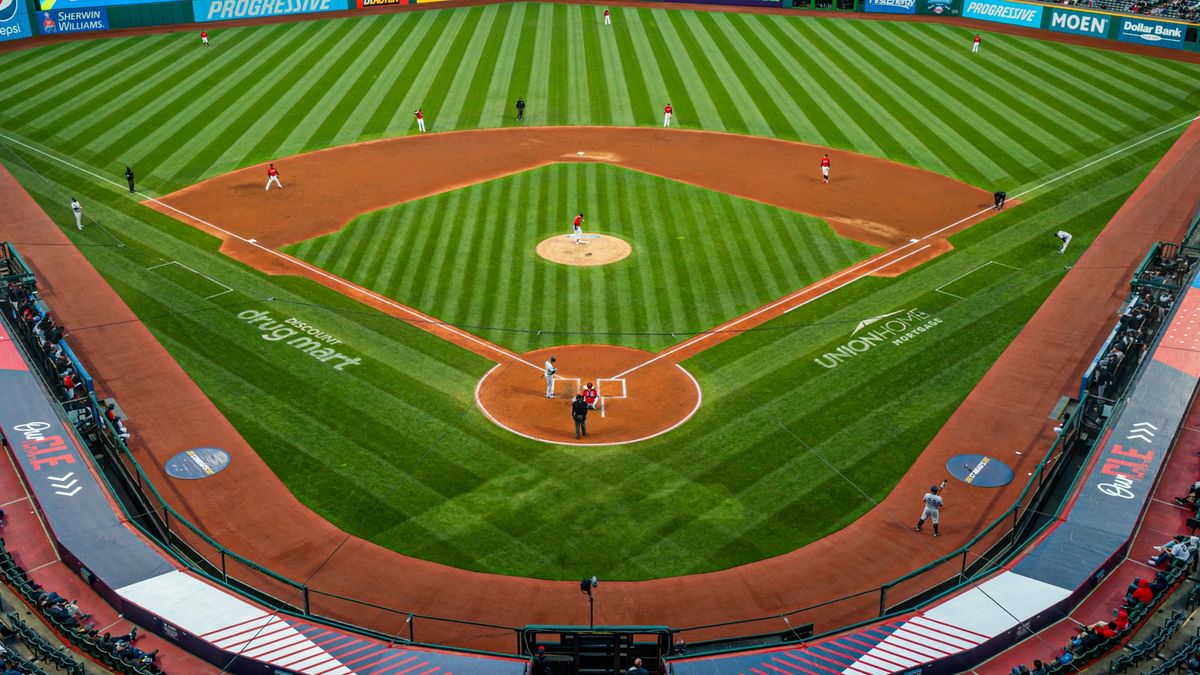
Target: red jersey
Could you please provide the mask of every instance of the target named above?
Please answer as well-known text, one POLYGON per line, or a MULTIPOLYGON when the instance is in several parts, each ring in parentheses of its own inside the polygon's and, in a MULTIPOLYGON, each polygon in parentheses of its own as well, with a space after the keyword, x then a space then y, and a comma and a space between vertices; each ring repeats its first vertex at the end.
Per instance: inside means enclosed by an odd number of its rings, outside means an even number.
POLYGON ((583 217, 580 215, 581 216, 576 216, 573 221, 573 225, 576 227, 580 227, 583 221, 583 217))
POLYGON ((606 9, 603 15, 606 17, 610 16, 610 14, 609 10, 606 9))
POLYGON ((820 166, 823 167, 829 167, 830 165, 830 159, 826 157, 821 159, 820 166))
POLYGON ((270 167, 269 167, 267 172, 269 176, 273 177, 278 175, 278 171, 272 166, 270 167))
POLYGON ((665 114, 671 114, 673 111, 672 106, 668 104, 668 105, 665 106, 664 111, 665 114))
POLYGON ((207 33, 206 31, 202 31, 200 35, 201 38, 203 39, 207 39, 207 33))
POLYGON ((416 112, 415 110, 415 115, 416 119, 423 119, 423 113, 419 108, 416 112))
POLYGON ((981 37, 980 35, 976 35, 974 39, 974 43, 980 43, 981 41, 981 37))
POLYGON ((593 388, 585 388, 583 392, 584 400, 589 406, 594 405, 596 401, 598 396, 597 391, 593 388))

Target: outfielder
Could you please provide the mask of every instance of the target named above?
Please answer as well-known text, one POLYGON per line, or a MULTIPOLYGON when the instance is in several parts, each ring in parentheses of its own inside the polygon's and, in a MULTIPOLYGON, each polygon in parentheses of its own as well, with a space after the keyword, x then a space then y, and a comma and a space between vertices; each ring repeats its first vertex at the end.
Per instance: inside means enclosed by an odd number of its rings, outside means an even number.
POLYGON ((584 220, 584 213, 579 213, 573 220, 573 237, 576 245, 585 244, 586 242, 582 241, 582 224, 584 220))
POLYGON ((670 125, 673 113, 673 108, 668 102, 664 108, 664 127, 670 127, 670 125))
POLYGON ((1072 239, 1072 235, 1068 232, 1062 230, 1055 232, 1055 236, 1063 242, 1058 252, 1063 255, 1072 239))
POLYGON ((604 21, 604 25, 608 26, 611 25, 611 15, 609 9, 605 8, 603 15, 604 21))
POLYGON ((980 48, 981 40, 981 34, 976 34, 973 40, 972 53, 978 53, 980 48))
POLYGON ((82 220, 82 208, 76 197, 72 197, 70 204, 70 206, 74 214, 75 220, 77 225, 77 229, 81 230, 83 229, 82 220))
POLYGON ((942 480, 941 486, 931 486, 929 492, 924 495, 923 500, 925 505, 921 516, 915 528, 915 532, 921 532, 923 525, 927 518, 932 518, 933 528, 933 536, 936 537, 940 536, 939 529, 939 510, 943 504, 943 498, 938 494, 941 489, 945 487, 946 481, 942 480))
POLYGON ((280 181, 279 174, 272 162, 267 170, 268 180, 265 189, 269 191, 269 189, 273 183, 281 189, 283 189, 282 183, 280 181))
POLYGON ((418 108, 414 112, 417 121, 419 132, 424 133, 425 131, 425 126, 424 117, 422 109, 418 108))
POLYGON ((556 358, 552 356, 544 364, 544 375, 547 385, 546 394, 546 398, 551 399, 554 397, 554 377, 558 369, 554 365, 556 361, 556 358))
POLYGON ((208 35, 206 30, 201 30, 200 37, 202 42, 202 46, 206 47, 209 46, 208 35))

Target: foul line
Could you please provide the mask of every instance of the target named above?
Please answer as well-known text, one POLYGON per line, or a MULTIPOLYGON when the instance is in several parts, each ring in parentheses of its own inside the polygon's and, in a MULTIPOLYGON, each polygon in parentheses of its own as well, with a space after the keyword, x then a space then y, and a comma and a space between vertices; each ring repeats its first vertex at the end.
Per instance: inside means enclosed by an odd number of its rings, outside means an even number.
MULTIPOLYGON (((541 367, 522 359, 515 353, 482 339, 476 337, 449 324, 420 313, 415 310, 281 252, 269 248, 181 210, 150 196, 145 196, 145 200, 156 204, 202 224, 229 237, 268 253, 286 262, 306 270, 336 284, 353 290, 369 297, 380 303, 408 314, 423 322, 438 326, 453 334, 484 347, 507 358, 521 363, 540 371, 541 367)), ((121 188, 126 187, 108 178, 4 134, 0 132, 0 137, 29 149, 67 166, 92 176, 102 181, 121 188)))
POLYGON ((784 312, 785 314, 844 287, 866 276, 926 250, 933 245, 929 244, 889 261, 864 273, 860 268, 873 263, 902 250, 911 244, 890 250, 870 259, 861 262, 811 286, 800 289, 754 311, 736 318, 711 330, 689 339, 656 355, 647 361, 607 379, 617 379, 625 376, 683 349, 714 336, 729 332, 730 328, 751 319, 780 305, 792 301, 797 297, 806 293, 812 292, 813 288, 845 276, 857 273, 854 277, 800 303, 784 312))
MULTIPOLYGON (((1142 145, 1182 127, 1200 120, 1200 114, 1169 126, 1151 135, 1129 143, 1107 154, 1013 195, 1014 199, 1027 195, 1138 146, 1142 145)), ((622 377, 691 345, 717 334, 727 332, 729 327, 743 322, 788 301, 805 292, 806 287, 758 309, 690 339, 658 354, 653 358, 613 377, 622 377)), ((849 268, 818 283, 834 280, 856 271, 860 267, 929 239, 991 211, 994 207, 986 207, 939 229, 849 268)), ((784 311, 788 313, 832 292, 840 289, 859 279, 924 250, 931 245, 927 244, 920 248, 877 268, 848 280, 817 296, 784 311)))

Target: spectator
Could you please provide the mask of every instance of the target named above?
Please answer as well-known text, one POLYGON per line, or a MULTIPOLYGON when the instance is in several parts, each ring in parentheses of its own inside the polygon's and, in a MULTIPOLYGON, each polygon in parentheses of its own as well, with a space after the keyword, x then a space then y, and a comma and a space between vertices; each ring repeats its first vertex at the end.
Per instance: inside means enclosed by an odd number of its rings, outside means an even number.
POLYGON ((1126 609, 1122 607, 1115 610, 1116 617, 1114 622, 1119 632, 1124 632, 1130 628, 1130 620, 1126 609))
POLYGON ((539 645, 537 651, 532 660, 530 671, 530 675, 551 675, 552 672, 550 664, 545 652, 545 647, 539 645))
POLYGON ((1190 562, 1191 557, 1200 538, 1190 538, 1183 535, 1176 535, 1173 540, 1160 547, 1156 545, 1155 550, 1162 551, 1148 560, 1149 565, 1157 566, 1172 561, 1185 565, 1190 562))
POLYGON ((1154 596, 1149 586, 1149 582, 1144 579, 1139 579, 1137 588, 1130 595, 1131 601, 1142 604, 1147 605, 1153 602, 1154 596))
POLYGON ((642 667, 642 658, 635 658, 633 665, 628 671, 628 675, 649 675, 649 673, 646 669, 642 667))
POLYGON ((1179 505, 1188 507, 1195 508, 1198 494, 1200 496, 1200 480, 1192 484, 1185 496, 1181 497, 1174 497, 1174 501, 1179 505))
POLYGON ((1035 659, 1033 663, 1033 667, 1031 671, 1030 670, 1031 675, 1046 675, 1047 668, 1040 659, 1035 659))

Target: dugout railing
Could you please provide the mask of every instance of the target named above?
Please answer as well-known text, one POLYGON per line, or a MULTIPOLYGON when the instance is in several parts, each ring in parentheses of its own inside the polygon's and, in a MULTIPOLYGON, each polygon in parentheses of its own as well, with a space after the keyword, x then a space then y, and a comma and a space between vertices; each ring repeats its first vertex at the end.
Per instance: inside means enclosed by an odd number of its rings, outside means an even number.
MULTIPOLYGON (((221 545, 167 502, 123 440, 117 427, 103 415, 104 407, 91 391, 66 401, 44 343, 15 314, 15 302, 3 302, 6 317, 38 365, 39 372, 60 401, 102 471, 101 476, 130 523, 169 552, 186 568, 284 613, 395 643, 438 644, 422 637, 440 632, 434 628, 449 625, 474 628, 480 633, 511 636, 519 654, 523 628, 411 612, 367 600, 324 591, 289 578, 221 545)), ((959 549, 905 575, 857 593, 768 616, 670 629, 673 638, 674 656, 721 653, 788 642, 787 637, 803 626, 805 640, 817 639, 916 608, 996 571, 1059 515, 1063 497, 1077 478, 1064 480, 1096 447, 1113 415, 1120 409, 1123 390, 1107 400, 1085 394, 1031 475, 1014 504, 959 549), (851 618, 829 627, 827 617, 833 614, 851 618), (813 635, 811 626, 825 629, 813 635)), ((20 256, 7 242, 0 249, 6 268, 0 280, 34 290, 37 282, 20 256)))

